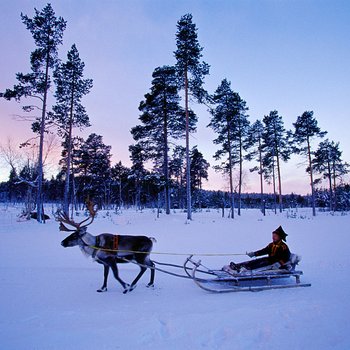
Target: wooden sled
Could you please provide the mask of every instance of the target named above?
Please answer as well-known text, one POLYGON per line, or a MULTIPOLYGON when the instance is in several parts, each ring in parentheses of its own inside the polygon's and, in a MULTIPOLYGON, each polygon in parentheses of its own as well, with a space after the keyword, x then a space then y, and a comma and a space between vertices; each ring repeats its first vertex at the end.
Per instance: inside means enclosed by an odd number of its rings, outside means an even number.
POLYGON ((194 261, 191 255, 185 262, 184 267, 186 272, 200 288, 210 292, 221 293, 247 291, 260 291, 274 289, 294 288, 301 287, 310 287, 311 283, 301 283, 301 275, 303 275, 302 271, 295 270, 295 267, 299 260, 294 264, 290 270, 282 269, 272 269, 268 267, 262 269, 242 272, 238 273, 233 271, 217 270, 211 270, 202 265, 200 260, 198 261, 194 261), (206 277, 203 278, 199 277, 204 272, 206 276, 210 275, 210 278, 206 277), (187 266, 190 262, 193 266, 193 269, 187 266))

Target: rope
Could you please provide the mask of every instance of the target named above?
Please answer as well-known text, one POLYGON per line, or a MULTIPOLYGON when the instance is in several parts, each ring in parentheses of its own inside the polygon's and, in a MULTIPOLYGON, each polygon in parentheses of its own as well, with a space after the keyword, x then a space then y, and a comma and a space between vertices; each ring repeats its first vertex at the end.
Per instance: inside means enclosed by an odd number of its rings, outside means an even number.
MULTIPOLYGON (((192 270, 194 269, 183 265, 172 264, 168 263, 160 262, 152 260, 153 263, 157 265, 166 266, 177 268, 184 269, 185 271, 188 270, 192 270)), ((207 270, 206 271, 202 270, 198 270, 199 272, 208 274, 212 274, 213 273, 209 272, 211 270, 207 268, 203 265, 207 270)))
POLYGON ((182 275, 175 273, 170 272, 163 269, 158 268, 155 266, 150 266, 139 263, 122 257, 119 259, 126 261, 124 262, 132 263, 141 267, 149 268, 150 269, 159 271, 173 276, 187 279, 191 279, 193 278, 183 275, 182 275))
POLYGON ((118 253, 118 252, 123 253, 147 254, 151 254, 150 253, 159 255, 163 255, 184 256, 191 256, 189 255, 196 256, 242 256, 247 254, 245 253, 194 253, 183 253, 163 252, 157 252, 153 251, 151 252, 139 251, 129 250, 111 249, 103 248, 91 245, 89 245, 89 248, 102 251, 118 253))
MULTIPOLYGON (((137 265, 141 267, 150 268, 148 269, 159 271, 173 276, 182 278, 189 279, 193 280, 194 278, 192 276, 188 275, 183 275, 175 273, 162 269, 159 268, 155 266, 151 266, 142 264, 135 261, 131 260, 121 257, 120 259, 125 261, 126 262, 131 263, 137 265)), ((200 272, 212 275, 214 273, 207 271, 197 270, 200 272)), ((156 262, 156 264, 163 265, 171 265, 169 264, 156 262)), ((186 270, 193 270, 193 268, 185 267, 186 270)), ((196 279, 196 280, 203 281, 203 279, 197 278, 196 279)), ((173 266, 176 267, 181 267, 179 266, 173 266)))

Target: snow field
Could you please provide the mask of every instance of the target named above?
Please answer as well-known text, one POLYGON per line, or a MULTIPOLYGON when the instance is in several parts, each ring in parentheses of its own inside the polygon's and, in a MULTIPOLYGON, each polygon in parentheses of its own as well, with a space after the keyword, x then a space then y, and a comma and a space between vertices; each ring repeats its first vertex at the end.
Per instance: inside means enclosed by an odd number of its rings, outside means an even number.
MULTIPOLYGON (((271 231, 281 224, 289 235, 287 241, 290 249, 304 257, 299 268, 305 272, 302 281, 312 283, 312 287, 249 293, 211 294, 200 289, 191 281, 156 272, 155 289, 146 288, 149 278, 148 270, 132 292, 123 296, 121 286, 110 275, 108 293, 95 293, 103 281, 103 267, 82 256, 78 247, 65 249, 59 244, 66 234, 59 232, 57 222, 50 220, 44 226, 34 222, 17 222, 17 209, 2 207, 0 211, 0 252, 1 256, 0 275, 1 287, 0 310, 0 349, 121 349, 126 347, 134 349, 346 349, 350 347, 350 329, 348 318, 350 311, 350 282, 348 273, 350 262, 349 215, 321 213, 315 218, 311 218, 311 210, 299 211, 294 219, 286 212, 276 215, 269 213, 265 218, 256 210, 247 210, 233 220, 221 217, 221 212, 214 210, 194 214, 194 221, 187 223, 185 213, 162 214, 158 220, 155 212, 148 210, 141 212, 127 210, 120 214, 101 212, 88 230, 93 234, 105 232, 124 234, 143 234, 157 238, 153 252, 198 253, 243 253, 261 248, 271 241, 271 231)), ((208 267, 220 267, 231 260, 249 259, 245 256, 219 257, 196 256, 208 267)), ((136 275, 139 269, 131 264, 122 264, 119 269, 121 277, 129 283, 136 275)), ((187 256, 153 255, 154 260, 182 264, 187 256)))

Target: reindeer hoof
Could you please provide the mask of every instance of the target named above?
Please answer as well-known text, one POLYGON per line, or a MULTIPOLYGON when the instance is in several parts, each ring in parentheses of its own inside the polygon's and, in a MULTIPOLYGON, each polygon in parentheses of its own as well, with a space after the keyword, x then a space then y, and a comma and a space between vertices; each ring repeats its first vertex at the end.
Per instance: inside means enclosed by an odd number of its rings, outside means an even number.
POLYGON ((136 285, 132 285, 130 286, 126 286, 128 287, 124 289, 123 294, 125 294, 129 292, 130 292, 136 288, 136 285))
POLYGON ((149 285, 148 283, 146 287, 149 288, 154 288, 154 284, 153 283, 149 283, 149 285))
POLYGON ((107 287, 103 287, 99 289, 98 288, 97 292, 102 293, 103 292, 107 292, 107 287))
POLYGON ((129 292, 130 285, 126 283, 123 285, 124 289, 123 294, 125 294, 129 292))

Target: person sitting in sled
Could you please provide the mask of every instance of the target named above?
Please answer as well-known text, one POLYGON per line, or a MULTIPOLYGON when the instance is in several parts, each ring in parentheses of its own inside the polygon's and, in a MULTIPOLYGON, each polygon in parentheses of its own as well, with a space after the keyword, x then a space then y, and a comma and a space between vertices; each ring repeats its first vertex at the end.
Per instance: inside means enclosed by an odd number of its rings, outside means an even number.
POLYGON ((285 264, 287 263, 290 258, 291 254, 289 249, 286 243, 285 243, 287 235, 280 225, 276 230, 272 232, 272 242, 262 249, 254 252, 247 253, 248 256, 252 258, 267 255, 269 256, 244 262, 237 264, 233 262, 230 263, 229 268, 234 271, 239 273, 248 270, 252 270, 272 265, 272 268, 286 268, 285 264))

